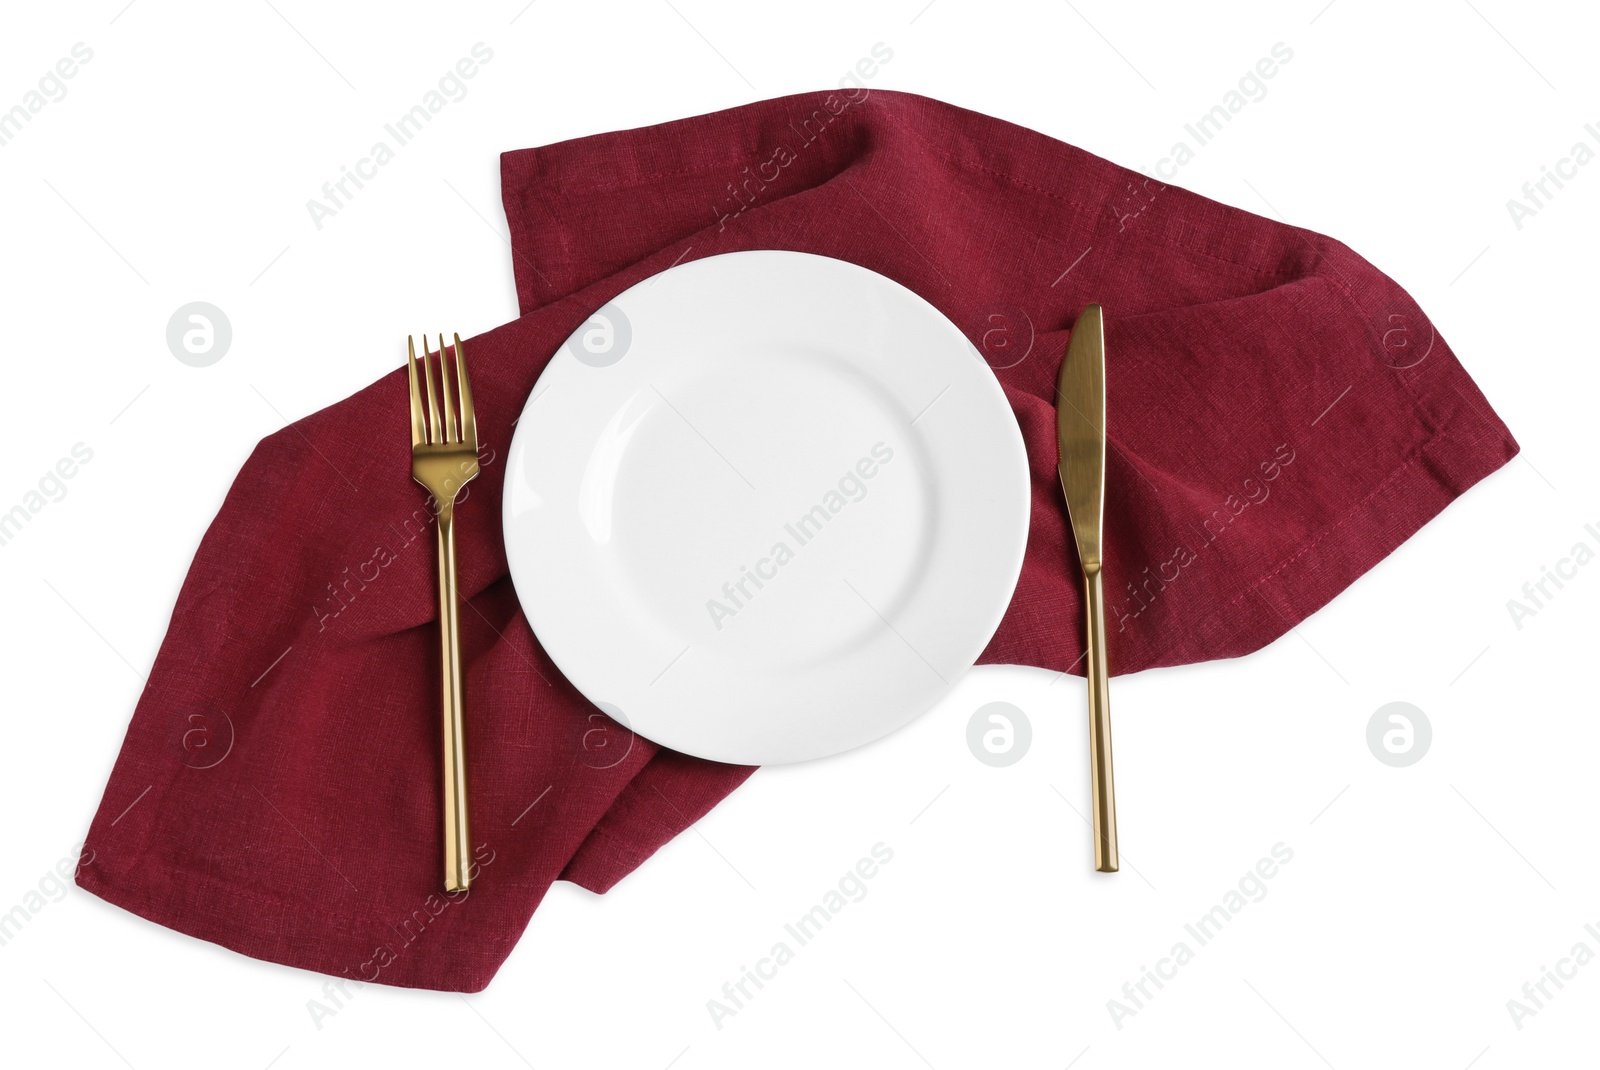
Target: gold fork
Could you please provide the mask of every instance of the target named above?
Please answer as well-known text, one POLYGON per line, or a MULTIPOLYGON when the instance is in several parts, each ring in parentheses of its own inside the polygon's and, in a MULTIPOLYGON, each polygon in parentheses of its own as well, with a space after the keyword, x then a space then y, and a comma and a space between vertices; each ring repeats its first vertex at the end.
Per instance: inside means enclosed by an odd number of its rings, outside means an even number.
POLYGON ((468 889, 471 882, 471 845, 469 832, 463 718, 463 685, 459 646, 457 572, 453 519, 454 504, 464 485, 479 474, 475 415, 460 334, 453 335, 459 402, 459 422, 454 408, 443 334, 439 335, 439 388, 436 392, 427 336, 423 334, 422 381, 419 385, 418 362, 413 341, 408 335, 408 356, 413 478, 431 494, 437 506, 437 528, 442 674, 443 776, 445 872, 445 890, 468 889), (423 410, 423 386, 426 390, 426 419, 423 410))

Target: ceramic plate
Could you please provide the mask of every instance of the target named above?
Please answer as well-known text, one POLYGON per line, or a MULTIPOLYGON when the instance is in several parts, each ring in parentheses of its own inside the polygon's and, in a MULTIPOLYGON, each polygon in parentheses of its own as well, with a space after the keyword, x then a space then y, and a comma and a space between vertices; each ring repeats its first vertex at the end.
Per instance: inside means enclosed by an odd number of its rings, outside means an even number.
POLYGON ((508 457, 503 529, 515 590, 536 636, 565 676, 598 707, 645 738, 687 754, 739 764, 791 763, 845 751, 892 732, 932 706, 975 661, 998 625, 1019 576, 1029 519, 1029 476, 1020 430, 992 371, 958 328, 912 290, 852 263, 791 251, 748 251, 709 257, 671 268, 631 288, 594 313, 549 362, 520 417, 508 457))

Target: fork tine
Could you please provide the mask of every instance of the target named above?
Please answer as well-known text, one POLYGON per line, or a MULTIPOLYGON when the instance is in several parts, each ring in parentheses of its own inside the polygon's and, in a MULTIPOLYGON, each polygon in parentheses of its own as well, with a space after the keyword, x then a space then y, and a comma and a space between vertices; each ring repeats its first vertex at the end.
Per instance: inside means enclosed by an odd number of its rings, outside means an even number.
MULTIPOLYGON (((412 337, 408 335, 408 374, 412 443, 413 447, 426 443, 426 432, 423 420, 416 356, 412 337)), ((426 354, 426 344, 424 348, 426 354)))
POLYGON ((427 393, 428 429, 428 442, 434 443, 443 442, 436 403, 432 370, 432 361, 428 352, 427 337, 425 333, 422 337, 423 345, 423 367, 427 393))
POLYGON ((465 364, 463 344, 458 333, 453 335, 456 363, 457 376, 460 394, 460 428, 463 442, 475 449, 477 441, 475 418, 471 389, 465 364))
POLYGON ((448 443, 457 443, 461 441, 457 429, 452 398, 453 393, 449 371, 449 363, 445 354, 444 336, 440 332, 439 343, 440 378, 444 425, 444 441, 448 443))

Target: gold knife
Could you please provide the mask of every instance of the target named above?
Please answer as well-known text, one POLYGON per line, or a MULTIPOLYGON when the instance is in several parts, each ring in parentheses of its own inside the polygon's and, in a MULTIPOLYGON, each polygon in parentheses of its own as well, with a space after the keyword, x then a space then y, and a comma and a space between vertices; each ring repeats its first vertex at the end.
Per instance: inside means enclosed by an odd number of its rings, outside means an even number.
POLYGON ((1073 326, 1057 384, 1059 475, 1085 581, 1087 629, 1086 655, 1089 714, 1092 804, 1095 868, 1102 872, 1115 872, 1119 869, 1109 714, 1108 671, 1102 573, 1102 522, 1104 501, 1105 415, 1105 374, 1102 312, 1098 304, 1087 304, 1073 326))

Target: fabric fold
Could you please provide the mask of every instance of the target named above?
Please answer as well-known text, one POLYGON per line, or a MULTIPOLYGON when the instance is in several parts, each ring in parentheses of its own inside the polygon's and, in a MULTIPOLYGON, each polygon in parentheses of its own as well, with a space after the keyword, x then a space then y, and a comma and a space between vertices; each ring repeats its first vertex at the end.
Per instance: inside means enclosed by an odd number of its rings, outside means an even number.
POLYGON ((1104 306, 1108 360, 1107 596, 1113 673, 1242 655, 1269 643, 1330 600, 1518 448, 1433 325, 1399 285, 1336 240, 1198 197, 1016 125, 910 94, 843 89, 764 101, 705 116, 504 154, 501 175, 522 317, 465 343, 479 417, 482 474, 457 512, 471 792, 480 880, 464 896, 441 893, 433 518, 410 474, 404 370, 265 439, 246 463, 197 553, 88 836, 81 886, 153 921, 259 958, 379 983, 473 992, 487 984, 557 878, 603 893, 740 784, 752 771, 664 751, 607 719, 558 674, 525 622, 508 576, 499 523, 505 454, 515 422, 545 362, 594 309, 632 284, 686 260, 747 249, 790 249, 853 261, 913 288, 964 330, 1000 380, 1021 427, 1031 469, 1032 513, 1026 559, 1011 606, 981 659, 1082 673, 1077 570, 1055 472, 1054 381, 1071 323, 1086 302, 1104 306))

